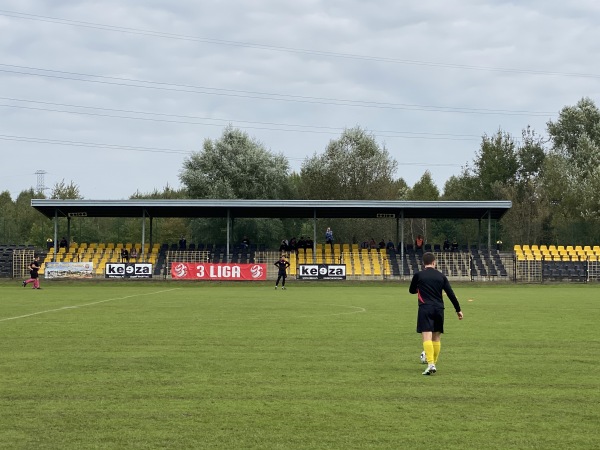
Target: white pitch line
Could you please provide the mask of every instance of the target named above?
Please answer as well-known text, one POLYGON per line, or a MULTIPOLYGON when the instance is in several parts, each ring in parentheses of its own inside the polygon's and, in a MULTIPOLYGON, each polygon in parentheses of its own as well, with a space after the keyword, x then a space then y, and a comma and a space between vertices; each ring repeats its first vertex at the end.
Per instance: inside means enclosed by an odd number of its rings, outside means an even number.
MULTIPOLYGON (((332 306, 342 307, 349 308, 354 308, 357 310, 347 312, 337 313, 325 314, 311 315, 295 316, 300 318, 313 317, 320 317, 331 316, 346 315, 360 313, 364 313, 367 311, 366 308, 349 305, 329 304, 325 304, 321 303, 321 305, 332 306)), ((302 302, 305 303, 309 303, 307 302, 302 302)))
POLYGON ((78 305, 66 306, 59 308, 41 311, 19 316, 4 318, 0 319, 0 322, 19 319, 47 313, 56 312, 71 309, 75 309, 99 304, 112 301, 121 300, 142 296, 153 295, 168 292, 176 290, 181 288, 172 288, 174 289, 163 290, 149 293, 137 294, 121 297, 107 299, 78 305))

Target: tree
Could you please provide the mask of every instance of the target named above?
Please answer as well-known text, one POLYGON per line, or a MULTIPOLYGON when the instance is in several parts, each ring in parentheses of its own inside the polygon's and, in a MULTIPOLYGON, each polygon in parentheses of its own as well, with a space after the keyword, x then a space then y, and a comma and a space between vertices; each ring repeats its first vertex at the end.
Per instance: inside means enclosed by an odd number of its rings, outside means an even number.
POLYGON ((478 182, 476 188, 473 199, 482 200, 496 200, 500 199, 496 189, 498 185, 505 185, 510 184, 515 180, 518 169, 518 162, 516 148, 516 143, 510 134, 500 130, 492 136, 483 135, 481 146, 475 158, 473 173, 476 177, 478 182))
POLYGON ((396 198, 398 190, 393 177, 397 169, 397 163, 389 154, 384 145, 380 146, 376 141, 374 136, 359 127, 345 129, 339 139, 331 140, 322 155, 315 155, 304 162, 301 169, 301 197, 311 199, 351 199, 380 200, 396 198))
MULTIPOLYGON (((427 170, 417 182, 413 185, 408 194, 408 200, 419 201, 435 201, 439 200, 439 190, 433 181, 431 173, 427 170)), ((411 238, 413 242, 419 233, 427 238, 428 238, 427 234, 431 221, 427 219, 409 219, 409 225, 411 232, 411 238)), ((434 236, 429 236, 429 241, 433 240, 434 236)))
MULTIPOLYGON (((180 180, 185 187, 190 198, 254 199, 290 199, 293 192, 293 187, 289 177, 289 163, 283 155, 271 153, 260 143, 244 132, 229 126, 224 131, 221 138, 213 141, 209 139, 205 140, 202 151, 194 153, 184 161, 183 169, 180 173, 180 180)), ((238 219, 234 221, 233 240, 239 242, 244 235, 249 236, 252 242, 256 242, 274 244, 282 239, 283 227, 280 220, 238 219)), ((193 239, 204 242, 221 243, 225 241, 226 222, 221 219, 199 219, 192 221, 190 227, 193 239)))
POLYGON ((288 181, 289 163, 283 155, 271 153, 260 143, 241 130, 235 129, 230 126, 224 130, 221 138, 213 141, 209 139, 205 140, 202 151, 194 153, 184 161, 183 169, 180 173, 180 180, 187 189, 190 198, 265 199, 283 199, 288 198, 291 191, 288 181))
MULTIPOLYGON (((543 201, 545 197, 540 180, 545 157, 543 141, 533 130, 528 127, 523 132, 520 144, 508 133, 498 130, 493 136, 483 135, 480 147, 471 165, 464 167, 460 175, 451 177, 445 184, 443 199, 448 200, 511 200, 513 205, 500 224, 497 237, 507 244, 539 241, 542 236, 542 226, 547 215, 547 210, 543 201)), ((474 224, 451 225, 448 221, 442 221, 438 230, 447 235, 452 234, 462 236, 461 240, 472 242, 473 236, 478 235, 478 230, 474 224)))
MULTIPOLYGON (((373 135, 359 127, 343 130, 340 138, 330 141, 322 155, 315 154, 301 165, 301 181, 299 189, 300 197, 305 199, 380 200, 395 199, 404 192, 405 183, 403 179, 393 180, 398 164, 389 154, 384 145, 379 145, 373 135)), ((384 237, 392 238, 395 234, 394 225, 391 221, 350 219, 341 219, 333 221, 318 221, 320 237, 328 225, 333 227, 336 241, 348 241, 357 242, 372 238, 378 240, 384 237)))
POLYGON ((64 180, 64 179, 57 183, 53 187, 50 196, 51 199, 83 199, 83 196, 81 195, 79 187, 72 181, 67 185, 64 180))
POLYGON ((547 192, 553 212, 552 219, 554 225, 565 241, 574 243, 593 240, 599 237, 597 224, 600 219, 600 169, 600 111, 591 99, 583 98, 574 106, 563 107, 556 122, 549 121, 547 125, 552 145, 544 167, 544 186, 547 192))
POLYGON ((9 191, 0 192, 0 242, 4 243, 15 242, 17 224, 15 214, 15 205, 13 202, 9 191))
POLYGON ((503 218, 501 224, 501 233, 504 241, 512 243, 542 243, 551 241, 551 236, 548 236, 546 226, 549 213, 547 197, 542 182, 542 175, 546 154, 543 140, 537 133, 528 126, 522 133, 522 139, 516 151, 518 169, 514 181, 498 184, 495 192, 502 198, 512 201, 512 207, 503 218))

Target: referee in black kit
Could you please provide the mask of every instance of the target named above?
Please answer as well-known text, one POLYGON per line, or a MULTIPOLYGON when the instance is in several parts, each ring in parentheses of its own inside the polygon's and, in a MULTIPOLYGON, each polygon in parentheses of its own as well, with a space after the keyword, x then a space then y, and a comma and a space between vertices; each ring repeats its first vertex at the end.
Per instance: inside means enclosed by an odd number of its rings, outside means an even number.
POLYGON ((434 253, 428 252, 422 256, 424 268, 413 276, 409 289, 410 294, 417 294, 419 307, 417 321, 417 332, 422 334, 423 346, 428 366, 422 375, 431 375, 437 372, 436 364, 441 348, 441 335, 444 330, 444 313, 443 292, 445 292, 453 305, 459 320, 463 320, 463 314, 458 300, 451 287, 447 277, 436 269, 436 261, 434 253))

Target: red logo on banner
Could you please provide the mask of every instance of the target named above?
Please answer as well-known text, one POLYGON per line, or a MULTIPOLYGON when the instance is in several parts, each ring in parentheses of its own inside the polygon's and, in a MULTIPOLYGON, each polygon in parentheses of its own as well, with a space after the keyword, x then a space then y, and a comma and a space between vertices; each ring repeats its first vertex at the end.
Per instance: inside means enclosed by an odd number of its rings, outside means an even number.
POLYGON ((223 264, 201 263, 174 263, 171 267, 171 275, 173 279, 188 279, 211 280, 247 280, 251 281, 258 280, 266 280, 266 264, 223 264))

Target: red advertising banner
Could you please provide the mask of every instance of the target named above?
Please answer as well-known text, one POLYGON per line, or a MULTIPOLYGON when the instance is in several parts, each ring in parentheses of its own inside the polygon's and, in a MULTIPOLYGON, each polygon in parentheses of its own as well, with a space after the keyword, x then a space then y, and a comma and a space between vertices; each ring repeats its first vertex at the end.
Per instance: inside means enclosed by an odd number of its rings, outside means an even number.
POLYGON ((218 280, 244 280, 249 281, 266 280, 267 269, 265 264, 247 264, 221 263, 217 264, 209 263, 173 263, 171 266, 171 275, 173 279, 218 280))

